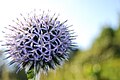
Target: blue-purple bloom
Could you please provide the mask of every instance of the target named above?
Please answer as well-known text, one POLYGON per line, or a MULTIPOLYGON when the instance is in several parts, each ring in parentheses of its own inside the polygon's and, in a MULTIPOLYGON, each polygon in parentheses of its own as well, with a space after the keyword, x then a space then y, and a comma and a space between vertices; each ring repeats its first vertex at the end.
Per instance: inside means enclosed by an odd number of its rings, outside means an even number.
POLYGON ((16 24, 14 25, 9 25, 9 28, 8 28, 12 33, 6 35, 7 43, 6 41, 5 47, 6 45, 8 50, 5 51, 10 55, 7 57, 12 59, 10 63, 11 64, 16 63, 18 67, 18 71, 22 69, 26 69, 27 71, 32 69, 36 69, 36 71, 39 71, 41 69, 44 71, 48 71, 50 68, 55 69, 57 65, 61 65, 63 62, 69 58, 69 54, 73 46, 72 40, 74 39, 74 36, 71 36, 72 32, 73 31, 68 30, 68 27, 70 27, 64 24, 68 21, 60 22, 58 19, 58 17, 54 17, 57 15, 50 16, 47 12, 47 15, 43 10, 43 13, 39 15, 34 14, 31 16, 27 15, 29 16, 25 17, 21 14, 21 18, 22 16, 23 20, 21 20, 17 18, 16 21, 12 21, 16 24))

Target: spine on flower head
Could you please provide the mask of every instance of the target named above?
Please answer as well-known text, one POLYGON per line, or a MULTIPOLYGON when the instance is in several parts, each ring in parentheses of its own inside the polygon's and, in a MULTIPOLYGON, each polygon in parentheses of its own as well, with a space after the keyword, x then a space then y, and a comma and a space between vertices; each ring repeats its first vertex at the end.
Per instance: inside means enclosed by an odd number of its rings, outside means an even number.
POLYGON ((59 21, 55 14, 52 16, 48 14, 50 13, 46 13, 43 11, 41 15, 41 11, 38 12, 40 13, 36 13, 34 10, 32 14, 27 14, 29 15, 24 17, 21 13, 22 20, 17 18, 15 21, 12 21, 16 24, 12 25, 8 25, 10 26, 6 29, 9 29, 11 33, 7 34, 6 35, 6 44, 2 46, 6 46, 8 50, 7 50, 4 52, 10 55, 6 58, 10 58, 12 59, 10 63, 11 64, 16 64, 18 68, 18 71, 22 69, 25 69, 26 71, 27 72, 33 69, 38 73, 40 69, 43 71, 47 71, 50 69, 54 69, 59 65, 63 64, 65 60, 66 60, 69 58, 69 54, 72 49, 74 46, 73 42, 71 41, 75 39, 75 37, 73 31, 70 31, 68 28, 71 26, 66 26, 67 20, 63 22, 59 21))

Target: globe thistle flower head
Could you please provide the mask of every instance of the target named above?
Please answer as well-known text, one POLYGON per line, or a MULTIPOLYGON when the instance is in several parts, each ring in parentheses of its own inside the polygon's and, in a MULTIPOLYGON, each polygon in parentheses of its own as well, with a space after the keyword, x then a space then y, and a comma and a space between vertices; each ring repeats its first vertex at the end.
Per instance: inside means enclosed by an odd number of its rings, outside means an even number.
POLYGON ((8 28, 11 32, 10 34, 6 34, 7 43, 3 46, 7 46, 7 48, 6 53, 10 55, 6 58, 10 58, 12 59, 10 63, 11 64, 17 63, 18 71, 25 68, 27 72, 29 70, 30 70, 34 68, 37 72, 38 71, 41 69, 44 71, 48 71, 50 68, 55 70, 56 66, 63 64, 62 63, 69 58, 69 54, 73 46, 72 40, 74 39, 74 36, 70 36, 72 35, 72 31, 68 30, 68 27, 70 27, 64 24, 68 21, 67 20, 63 22, 62 22, 58 20, 58 15, 56 18, 55 16, 57 15, 50 16, 48 11, 46 14, 43 10, 42 14, 36 15, 36 14, 35 10, 32 14, 32 16, 31 17, 29 13, 27 17, 24 17, 21 13, 22 20, 21 20, 17 18, 16 21, 12 21, 16 24, 14 25, 9 25, 9 28, 8 28))

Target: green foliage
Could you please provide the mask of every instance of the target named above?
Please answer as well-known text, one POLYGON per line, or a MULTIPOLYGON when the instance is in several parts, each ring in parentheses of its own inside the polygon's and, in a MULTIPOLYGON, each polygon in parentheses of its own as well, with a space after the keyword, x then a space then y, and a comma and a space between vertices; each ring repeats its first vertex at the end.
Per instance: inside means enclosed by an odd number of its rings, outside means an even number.
POLYGON ((86 51, 79 51, 75 52, 77 53, 71 61, 66 63, 62 68, 57 69, 57 71, 52 71, 47 75, 47 79, 46 77, 45 79, 46 75, 42 75, 41 79, 46 80, 119 80, 120 78, 120 66, 119 61, 120 63, 120 28, 116 29, 116 30, 111 28, 111 26, 107 25, 102 29, 101 35, 97 37, 92 46, 91 49, 90 49, 86 51))

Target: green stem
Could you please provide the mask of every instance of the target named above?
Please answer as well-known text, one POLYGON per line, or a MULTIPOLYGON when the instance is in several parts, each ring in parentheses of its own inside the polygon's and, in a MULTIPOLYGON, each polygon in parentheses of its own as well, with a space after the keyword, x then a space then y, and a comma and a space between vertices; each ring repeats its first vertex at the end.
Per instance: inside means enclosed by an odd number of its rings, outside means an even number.
POLYGON ((35 73, 35 71, 33 69, 27 72, 27 76, 28 80, 40 80, 40 72, 42 71, 40 71, 37 73, 35 73))
POLYGON ((40 80, 40 70, 37 75, 36 73, 36 77, 35 75, 36 79, 36 80, 40 80))

